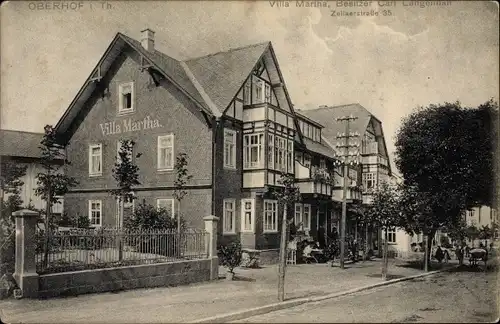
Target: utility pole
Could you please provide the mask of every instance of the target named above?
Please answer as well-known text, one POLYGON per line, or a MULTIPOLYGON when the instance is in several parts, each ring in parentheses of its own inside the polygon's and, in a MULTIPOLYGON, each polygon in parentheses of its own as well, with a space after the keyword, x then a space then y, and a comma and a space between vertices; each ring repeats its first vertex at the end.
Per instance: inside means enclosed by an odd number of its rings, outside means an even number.
POLYGON ((348 163, 347 161, 349 157, 359 157, 359 151, 354 154, 349 153, 349 148, 358 148, 360 144, 351 144, 349 140, 360 135, 356 132, 357 133, 350 133, 350 122, 359 118, 351 115, 349 116, 341 117, 337 118, 337 122, 345 122, 345 133, 339 134, 337 135, 337 139, 344 139, 344 144, 337 144, 337 148, 344 148, 343 159, 343 170, 344 176, 342 204, 342 211, 340 228, 341 232, 340 243, 340 268, 344 270, 345 252, 345 246, 346 224, 347 202, 347 193, 349 174, 348 163))

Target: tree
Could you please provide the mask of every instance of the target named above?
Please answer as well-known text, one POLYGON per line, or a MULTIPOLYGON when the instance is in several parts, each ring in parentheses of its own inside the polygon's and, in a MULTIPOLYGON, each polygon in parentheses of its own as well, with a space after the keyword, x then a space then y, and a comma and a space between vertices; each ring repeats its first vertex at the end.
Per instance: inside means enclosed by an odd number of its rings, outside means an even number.
POLYGON ((485 241, 484 244, 486 248, 488 244, 488 240, 492 238, 492 233, 491 228, 487 225, 483 225, 479 230, 478 236, 480 240, 484 240, 485 241))
POLYGON ((192 179, 192 175, 189 175, 187 167, 188 163, 187 161, 188 157, 186 153, 180 152, 176 158, 176 162, 174 167, 176 172, 176 178, 174 182, 175 189, 173 194, 178 203, 177 229, 179 234, 181 230, 181 221, 180 223, 181 215, 181 202, 188 192, 185 189, 186 184, 192 179))
POLYGON ((60 203, 58 197, 63 196, 68 192, 70 188, 75 186, 78 182, 72 177, 70 177, 60 172, 61 167, 71 164, 64 155, 64 147, 57 142, 56 133, 55 129, 50 125, 44 126, 44 135, 40 143, 41 157, 41 162, 43 171, 37 174, 37 187, 35 190, 35 194, 45 201, 46 205, 45 212, 45 228, 44 254, 43 265, 47 267, 49 248, 50 232, 50 228, 52 224, 51 213, 53 204, 60 203), (59 161, 63 161, 62 165, 59 161))
POLYGON ((349 208, 349 210, 354 217, 356 221, 357 225, 361 226, 364 230, 363 249, 363 259, 366 260, 368 259, 370 247, 369 240, 369 235, 370 231, 373 227, 373 221, 371 218, 372 214, 367 211, 369 207, 360 203, 355 203, 357 204, 352 204, 349 208))
MULTIPOLYGON (((404 227, 417 233, 424 232, 427 241, 426 251, 431 243, 429 237, 433 237, 438 229, 457 226, 465 210, 480 203, 491 204, 494 190, 492 178, 493 172, 493 145, 494 135, 492 137, 493 119, 499 109, 497 103, 490 101, 475 109, 462 108, 459 102, 439 105, 431 105, 426 108, 421 108, 404 119, 396 137, 396 164, 404 178, 404 194, 407 204, 402 206, 406 214, 404 227), (413 201, 407 199, 413 196, 413 201)), ((427 252, 425 262, 427 267, 430 256, 427 252)))
MULTIPOLYGON (((131 140, 121 140, 119 152, 112 171, 113 177, 117 182, 117 189, 110 190, 110 193, 118 199, 120 208, 119 209, 119 222, 118 226, 122 228, 124 219, 123 216, 123 211, 124 203, 130 203, 134 201, 135 197, 133 193, 133 187, 140 185, 139 176, 139 168, 133 158, 135 142, 131 140)), ((137 153, 135 157, 138 158, 143 154, 137 153)))
POLYGON ((19 194, 20 188, 24 183, 21 179, 26 173, 27 165, 22 165, 13 161, 7 160, 5 161, 1 161, 0 164, 1 169, 0 172, 0 200, 4 201, 3 200, 5 193, 19 194))
POLYGON ((301 200, 300 191, 296 184, 296 180, 293 175, 286 173, 281 173, 281 176, 278 182, 283 188, 276 188, 272 190, 271 195, 275 197, 278 201, 279 206, 281 207, 283 212, 281 237, 280 248, 280 262, 279 267, 278 290, 278 301, 284 301, 284 287, 286 267, 288 236, 288 229, 287 229, 289 221, 287 210, 292 207, 294 203, 301 200))
POLYGON ((374 191, 372 204, 367 207, 367 219, 375 226, 383 231, 385 235, 384 243, 382 275, 383 280, 387 280, 388 264, 388 230, 394 230, 400 223, 400 214, 398 208, 398 198, 396 188, 383 181, 378 188, 374 191))
MULTIPOLYGON (((118 199, 119 211, 118 219, 119 217, 118 227, 122 229, 124 221, 124 204, 133 202, 135 198, 133 191, 133 187, 141 184, 139 180, 139 168, 134 161, 133 156, 135 142, 131 140, 121 140, 119 152, 112 171, 114 179, 117 181, 117 189, 110 190, 110 193, 118 199)), ((121 261, 123 257, 123 247, 120 237, 118 241, 119 260, 121 261)), ((137 153, 135 158, 139 158, 141 154, 137 153)))

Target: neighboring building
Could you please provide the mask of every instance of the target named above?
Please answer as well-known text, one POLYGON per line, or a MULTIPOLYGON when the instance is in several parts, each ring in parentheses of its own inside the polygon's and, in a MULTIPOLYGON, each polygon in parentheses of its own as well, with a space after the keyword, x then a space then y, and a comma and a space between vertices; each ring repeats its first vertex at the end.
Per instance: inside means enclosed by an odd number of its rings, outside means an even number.
MULTIPOLYGON (((177 203, 173 198, 175 173, 174 169, 175 157, 180 151, 188 154, 188 172, 193 176, 186 187, 188 193, 182 202, 182 214, 189 226, 203 227, 203 217, 212 214, 220 217, 219 235, 227 241, 239 236, 244 247, 277 252, 282 212, 268 189, 280 187, 279 180, 282 171, 299 177, 303 201, 295 206, 296 221, 301 223, 314 234, 323 222, 329 227, 326 215, 334 209, 334 196, 338 200, 339 186, 318 175, 335 168, 335 151, 323 141, 321 124, 295 113, 271 43, 266 42, 183 61, 177 60, 155 49, 154 32, 146 28, 140 42, 118 33, 56 126, 61 143, 67 144, 67 157, 73 163, 67 168, 68 175, 76 178, 80 184, 65 197, 67 211, 70 216, 87 215, 94 226, 114 226, 119 223, 117 202, 108 192, 116 186, 112 171, 121 139, 130 139, 136 141, 135 152, 143 154, 136 162, 140 169, 140 185, 134 191, 138 201, 168 208, 172 215, 177 213, 177 203)), ((357 195, 353 188, 351 196, 357 195)))
MULTIPOLYGON (((365 108, 358 103, 338 106, 321 106, 316 109, 299 111, 300 113, 314 120, 319 121, 325 126, 323 130, 322 134, 326 141, 331 144, 340 142, 337 138, 339 133, 345 133, 345 122, 337 121, 337 118, 351 115, 358 118, 350 122, 349 132, 358 135, 350 139, 350 143, 356 143, 360 144, 360 148, 359 152, 361 157, 358 171, 351 170, 353 178, 354 185, 358 186, 361 184, 363 204, 371 204, 373 197, 373 191, 384 181, 389 182, 392 174, 382 126, 382 122, 378 119, 365 108), (361 181, 357 181, 360 177, 361 181)), ((380 232, 369 233, 369 241, 371 248, 377 250, 380 245, 380 232)), ((356 236, 358 228, 350 219, 349 215, 347 215, 347 231, 356 236)), ((396 236, 391 234, 389 236, 391 244, 396 236)), ((341 156, 344 152, 341 151, 337 153, 341 156)))
MULTIPOLYGON (((40 162, 40 143, 43 137, 43 133, 38 133, 10 130, 0 130, 0 159, 2 164, 9 161, 19 165, 26 165, 26 174, 19 180, 23 181, 23 185, 20 189, 20 196, 23 201, 24 206, 30 205, 39 210, 45 209, 45 202, 38 196, 34 194, 37 187, 37 174, 44 171, 40 162)), ((59 203, 52 206, 52 213, 61 214, 63 209, 63 199, 61 198, 59 203)), ((63 164, 62 160, 58 163, 63 164)))

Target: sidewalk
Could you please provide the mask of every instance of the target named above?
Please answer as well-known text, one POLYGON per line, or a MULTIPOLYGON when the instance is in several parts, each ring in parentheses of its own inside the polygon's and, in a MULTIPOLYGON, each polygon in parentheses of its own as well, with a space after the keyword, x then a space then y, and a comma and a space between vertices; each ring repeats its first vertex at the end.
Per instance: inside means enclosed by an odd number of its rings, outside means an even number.
MULTIPOLYGON (((270 266, 259 269, 235 269, 236 277, 234 281, 219 280, 214 282, 185 286, 165 288, 145 289, 43 300, 5 300, 0 302, 0 315, 3 322, 12 323, 20 322, 27 323, 142 323, 188 322, 218 315, 270 304, 277 302, 277 266, 270 266)), ((345 270, 323 264, 292 265, 287 268, 285 292, 287 300, 299 298, 335 293, 381 282, 381 264, 380 259, 347 265, 345 270)), ((406 267, 400 262, 391 260, 389 267, 389 279, 399 278, 419 274, 422 270, 406 267)), ((225 276, 225 270, 221 267, 220 276, 225 276)), ((450 268, 456 263, 449 263, 450 268)))

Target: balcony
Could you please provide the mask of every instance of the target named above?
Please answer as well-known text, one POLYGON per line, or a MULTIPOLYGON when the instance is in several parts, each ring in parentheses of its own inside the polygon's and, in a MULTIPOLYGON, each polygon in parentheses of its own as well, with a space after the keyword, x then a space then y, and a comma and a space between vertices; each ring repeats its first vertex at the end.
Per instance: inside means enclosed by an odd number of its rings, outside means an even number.
MULTIPOLYGON (((347 192, 346 196, 347 202, 360 201, 363 199, 361 187, 360 187, 358 182, 354 180, 350 180, 350 182, 348 185, 347 192)), ((343 182, 344 178, 341 178, 340 184, 335 186, 333 189, 332 198, 333 201, 341 202, 343 199, 343 182)))
POLYGON ((320 169, 312 170, 314 168, 309 168, 304 166, 299 162, 295 160, 295 176, 297 180, 298 186, 301 194, 318 194, 322 195, 331 196, 332 192, 332 188, 330 176, 326 171, 320 169))

